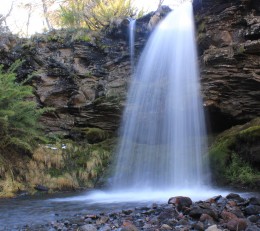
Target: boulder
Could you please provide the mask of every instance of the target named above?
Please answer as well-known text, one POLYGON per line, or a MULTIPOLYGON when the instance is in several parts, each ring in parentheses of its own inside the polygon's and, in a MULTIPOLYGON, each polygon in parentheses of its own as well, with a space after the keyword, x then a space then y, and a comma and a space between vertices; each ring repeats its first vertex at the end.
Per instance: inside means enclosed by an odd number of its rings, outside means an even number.
POLYGON ((176 196, 178 197, 172 197, 168 200, 168 204, 172 204, 176 207, 178 211, 180 211, 184 210, 188 208, 192 205, 192 200, 188 197, 180 196, 176 196))

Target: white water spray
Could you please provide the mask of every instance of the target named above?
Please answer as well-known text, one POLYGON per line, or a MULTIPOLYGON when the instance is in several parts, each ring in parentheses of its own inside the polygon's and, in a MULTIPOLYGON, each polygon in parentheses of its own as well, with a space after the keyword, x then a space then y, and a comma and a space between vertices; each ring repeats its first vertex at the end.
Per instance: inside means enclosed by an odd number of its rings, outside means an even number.
POLYGON ((67 198, 59 198, 54 200, 59 202, 68 201, 83 201, 89 204, 110 204, 122 202, 165 202, 172 196, 188 196, 194 201, 207 199, 218 194, 225 196, 229 192, 210 187, 210 180, 207 156, 207 144, 203 111, 200 90, 195 39, 192 7, 191 3, 185 3, 165 18, 158 26, 151 36, 142 54, 133 77, 123 118, 121 130, 121 141, 119 142, 114 176, 111 190, 89 192, 85 195, 67 198))
POLYGON ((135 41, 135 36, 136 20, 134 19, 130 19, 129 26, 129 46, 130 56, 131 68, 131 72, 134 73, 134 61, 135 49, 134 45, 135 41))
POLYGON ((193 14, 191 3, 185 3, 168 15, 157 27, 151 36, 142 54, 132 81, 123 118, 121 132, 121 140, 118 147, 118 153, 112 185, 113 189, 125 191, 172 190, 188 188, 192 190, 209 184, 209 175, 207 159, 207 147, 204 116, 200 91, 194 28, 193 14))

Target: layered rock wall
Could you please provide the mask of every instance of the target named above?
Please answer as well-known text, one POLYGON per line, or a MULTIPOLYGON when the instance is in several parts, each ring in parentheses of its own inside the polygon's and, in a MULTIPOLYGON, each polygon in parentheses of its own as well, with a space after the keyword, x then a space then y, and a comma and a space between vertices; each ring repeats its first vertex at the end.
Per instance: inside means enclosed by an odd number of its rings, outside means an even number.
MULTIPOLYGON (((18 73, 18 80, 23 80, 29 75, 33 76, 29 81, 35 88, 35 100, 43 107, 54 107, 56 111, 45 115, 42 120, 50 133, 56 134, 75 139, 87 138, 87 131, 91 128, 96 128, 112 134, 118 129, 129 81, 131 81, 129 48, 127 27, 129 20, 116 22, 102 34, 85 31, 53 31, 45 35, 36 35, 29 40, 18 39, 13 36, 1 37, 0 50, 0 62, 7 67, 15 60, 19 58, 25 61, 18 73)), ((232 125, 246 122, 260 115, 260 19, 259 2, 255 0, 231 0, 227 1, 215 0, 204 0, 200 6, 196 5, 195 16, 197 28, 197 39, 201 72, 202 92, 206 111, 213 130, 224 130, 232 125)), ((148 38, 150 32, 159 19, 161 19, 170 10, 166 8, 161 11, 149 14, 137 21, 135 49, 137 60, 148 38)))
POLYGON ((212 0, 202 1, 202 6, 196 10, 197 34, 198 47, 200 58, 202 88, 202 92, 204 97, 204 105, 208 112, 211 123, 214 130, 222 130, 232 125, 248 121, 260 115, 260 13, 260 2, 253 0, 230 1, 212 0))

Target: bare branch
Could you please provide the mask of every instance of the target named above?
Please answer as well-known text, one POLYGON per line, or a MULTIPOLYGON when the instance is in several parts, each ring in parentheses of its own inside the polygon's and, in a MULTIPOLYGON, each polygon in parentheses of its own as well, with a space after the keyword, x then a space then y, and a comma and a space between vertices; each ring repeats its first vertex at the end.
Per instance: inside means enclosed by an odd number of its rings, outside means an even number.
POLYGON ((159 0, 158 6, 157 9, 159 9, 162 5, 164 1, 165 0, 159 0))

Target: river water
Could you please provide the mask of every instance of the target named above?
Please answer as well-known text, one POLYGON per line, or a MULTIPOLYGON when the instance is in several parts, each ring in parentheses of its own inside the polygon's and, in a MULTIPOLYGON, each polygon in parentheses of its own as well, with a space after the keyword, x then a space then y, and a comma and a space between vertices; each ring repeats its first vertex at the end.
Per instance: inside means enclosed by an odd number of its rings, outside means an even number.
MULTIPOLYGON (((169 197, 179 195, 188 195, 183 192, 175 193, 171 195, 165 194, 159 192, 152 195, 144 194, 139 194, 135 192, 126 194, 124 193, 116 193, 104 191, 87 191, 89 192, 54 194, 49 194, 37 196, 28 196, 11 199, 0 199, 0 231, 14 230, 18 230, 27 225, 32 226, 40 224, 48 224, 57 220, 71 217, 77 214, 86 214, 93 215, 104 212, 105 213, 118 212, 124 209, 134 209, 135 207, 146 206, 150 206, 154 203, 162 204, 167 202, 169 197)), ((207 199, 214 196, 219 195, 225 196, 232 191, 235 192, 234 190, 225 189, 223 190, 212 190, 207 193, 209 194, 200 195, 199 192, 194 192, 193 195, 189 195, 194 202, 203 199, 207 199)), ((259 193, 247 192, 238 193, 243 197, 246 198, 253 196, 260 197, 259 193)))
POLYGON ((87 194, 89 194, 85 192, 83 193, 70 193, 49 195, 45 195, 29 197, 23 197, 12 199, 0 199, 0 231, 15 230, 28 225, 30 226, 40 224, 47 224, 63 218, 68 218, 80 213, 81 214, 98 214, 102 212, 113 212, 119 211, 123 209, 130 208, 134 208, 139 205, 152 205, 148 202, 140 202, 136 203, 132 202, 126 202, 122 203, 118 202, 104 203, 100 201, 95 202, 95 201, 87 199, 87 194))

